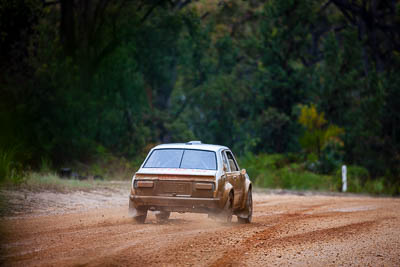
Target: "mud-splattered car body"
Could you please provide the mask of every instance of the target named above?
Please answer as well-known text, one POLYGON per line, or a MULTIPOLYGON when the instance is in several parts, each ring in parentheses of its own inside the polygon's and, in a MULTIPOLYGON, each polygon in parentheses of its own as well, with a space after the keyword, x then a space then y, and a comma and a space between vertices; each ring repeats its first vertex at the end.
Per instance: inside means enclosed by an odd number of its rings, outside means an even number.
POLYGON ((239 222, 246 223, 252 222, 252 184, 245 170, 241 170, 233 154, 229 148, 224 146, 203 144, 199 140, 186 143, 178 144, 165 144, 154 147, 149 153, 139 170, 133 175, 129 203, 129 211, 136 221, 142 223, 146 220, 147 210, 156 211, 157 219, 167 219, 171 212, 187 212, 206 213, 212 216, 220 216, 230 222, 233 215, 237 215, 239 222))

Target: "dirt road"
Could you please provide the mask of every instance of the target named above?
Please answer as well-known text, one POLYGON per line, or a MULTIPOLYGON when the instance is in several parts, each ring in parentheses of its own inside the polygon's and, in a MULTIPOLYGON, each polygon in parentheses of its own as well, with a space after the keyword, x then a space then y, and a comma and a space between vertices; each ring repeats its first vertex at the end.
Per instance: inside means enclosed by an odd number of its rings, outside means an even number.
POLYGON ((28 203, 29 213, 21 212, 0 219, 1 239, 0 264, 10 266, 69 266, 73 265, 104 266, 265 266, 273 265, 328 266, 400 266, 400 199, 358 197, 276 195, 258 193, 254 195, 255 204, 254 222, 248 226, 235 223, 228 225, 216 222, 200 214, 181 214, 173 213, 167 223, 160 224, 156 222, 154 214, 150 214, 145 225, 135 225, 127 215, 127 189, 122 191, 63 194, 60 198, 57 194, 44 196, 40 194, 24 196, 21 200, 28 203))

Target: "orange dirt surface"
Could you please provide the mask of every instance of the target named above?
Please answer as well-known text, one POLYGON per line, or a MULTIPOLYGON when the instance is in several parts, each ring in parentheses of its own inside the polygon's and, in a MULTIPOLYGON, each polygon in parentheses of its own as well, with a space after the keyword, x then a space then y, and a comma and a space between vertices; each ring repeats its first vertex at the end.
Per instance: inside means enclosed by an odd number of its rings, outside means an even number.
POLYGON ((400 266, 400 199, 345 196, 328 196, 312 195, 306 196, 253 193, 254 207, 253 223, 245 225, 234 222, 230 225, 215 221, 202 214, 184 214, 172 213, 168 222, 158 223, 151 212, 144 225, 135 224, 128 216, 128 200, 129 184, 123 189, 110 191, 102 190, 86 193, 57 194, 53 193, 26 193, 22 195, 7 193, 9 197, 14 197, 15 201, 9 201, 20 208, 17 212, 1 216, 0 221, 0 265, 9 266, 74 266, 78 265, 97 266, 272 266, 276 265, 319 266, 400 266), (25 213, 21 206, 27 207, 25 213))

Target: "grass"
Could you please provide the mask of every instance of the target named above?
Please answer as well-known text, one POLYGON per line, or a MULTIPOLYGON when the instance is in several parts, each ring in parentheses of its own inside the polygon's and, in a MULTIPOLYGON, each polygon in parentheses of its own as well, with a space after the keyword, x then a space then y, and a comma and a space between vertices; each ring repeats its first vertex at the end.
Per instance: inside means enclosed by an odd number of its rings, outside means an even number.
MULTIPOLYGON (((302 157, 295 155, 271 154, 261 154, 257 155, 249 154, 244 157, 240 158, 240 166, 246 168, 254 186, 262 188, 298 190, 310 190, 338 192, 341 190, 341 170, 339 169, 335 172, 328 175, 321 174, 310 169, 302 157)), ((0 186, 7 189, 24 189, 32 191, 39 191, 48 190, 60 192, 77 191, 77 190, 88 191, 101 187, 110 187, 106 180, 129 180, 134 172, 131 163, 125 160, 114 165, 117 159, 112 159, 104 162, 87 165, 83 173, 102 174, 106 181, 92 180, 61 179, 58 175, 51 171, 51 166, 46 160, 42 160, 41 172, 19 172, 18 175, 11 175, 6 179, 0 180, 0 186)), ((348 166, 347 172, 348 180, 348 192, 357 193, 367 193, 377 195, 384 194, 389 195, 393 195, 400 190, 400 188, 394 188, 387 185, 384 177, 372 179, 368 171, 364 168, 357 166, 348 166)), ((10 163, 9 159, 3 161, 4 165, 3 167, 10 163)), ((8 167, 8 172, 12 173, 8 167)), ((7 156, 5 153, 1 156, 7 156)))
POLYGON ((98 158, 89 163, 73 162, 75 163, 65 166, 71 168, 75 172, 82 175, 89 176, 89 175, 102 177, 105 180, 129 180, 138 168, 143 160, 143 158, 140 158, 140 162, 138 165, 137 160, 133 160, 129 161, 125 158, 121 157, 117 157, 110 155, 108 155, 102 158, 98 158))
POLYGON ((88 178, 87 180, 69 179, 64 179, 58 176, 49 159, 45 158, 41 159, 40 167, 37 172, 27 171, 23 171, 22 164, 16 164, 14 155, 7 151, 0 151, 0 187, 6 189, 38 191, 48 190, 60 192, 76 191, 78 190, 89 191, 101 187, 114 187, 106 181, 115 180, 130 180, 135 170, 136 162, 131 162, 123 158, 118 158, 111 155, 105 156, 96 160, 89 164, 85 164, 77 162, 71 163, 68 167, 72 168, 73 172, 88 178), (101 180, 92 180, 96 176, 100 177, 101 180))
POLYGON ((13 149, 4 150, 6 149, 0 149, 0 181, 2 181, 8 178, 13 178, 17 176, 18 168, 15 158, 16 154, 16 148, 11 148, 13 149))
MULTIPOLYGON (((334 173, 326 175, 310 171, 306 168, 306 163, 295 157, 286 156, 281 154, 264 154, 254 155, 250 154, 240 159, 241 167, 245 167, 254 185, 258 187, 274 189, 307 190, 312 190, 337 192, 341 190, 341 170, 339 169, 334 173)), ((395 189, 385 184, 385 178, 372 179, 367 169, 357 166, 348 166, 348 170, 347 174, 348 180, 348 188, 347 192, 358 193, 365 193, 377 195, 383 194, 390 195, 394 195, 395 189)))
POLYGON ((244 158, 241 159, 242 166, 246 168, 252 181, 256 186, 265 188, 301 190, 313 190, 336 191, 336 184, 335 177, 328 175, 322 175, 305 170, 303 164, 292 162, 283 155, 277 154, 261 154, 259 155, 248 155, 244 158))
POLYGON ((21 179, 17 181, 11 180, 7 180, 2 183, 2 187, 8 189, 23 189, 33 191, 42 191, 47 190, 59 192, 65 192, 81 190, 82 191, 89 191, 98 187, 105 183, 101 181, 93 181, 85 180, 83 181, 75 179, 61 179, 58 175, 51 173, 42 173, 32 172, 27 174, 21 179))

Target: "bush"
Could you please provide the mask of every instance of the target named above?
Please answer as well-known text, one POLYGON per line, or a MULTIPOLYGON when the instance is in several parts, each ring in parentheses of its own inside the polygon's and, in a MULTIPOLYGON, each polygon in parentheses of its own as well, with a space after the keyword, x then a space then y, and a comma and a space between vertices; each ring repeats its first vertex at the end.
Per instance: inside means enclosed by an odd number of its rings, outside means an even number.
POLYGON ((321 175, 307 171, 305 171, 297 164, 292 164, 288 166, 278 170, 276 174, 280 183, 280 188, 284 188, 298 190, 330 190, 330 184, 331 180, 330 176, 321 175))
POLYGON ((52 171, 52 164, 48 157, 42 157, 41 159, 40 168, 40 172, 43 173, 48 173, 52 171))
MULTIPOLYGON (((365 186, 366 182, 370 179, 370 175, 367 169, 364 168, 360 166, 347 166, 347 191, 350 192, 358 193, 365 192, 369 192, 366 188, 365 186)), ((336 178, 339 185, 339 190, 340 190, 342 183, 342 172, 340 168, 336 173, 336 178)))
POLYGON ((392 192, 388 192, 388 191, 385 186, 385 181, 383 177, 380 177, 380 178, 373 180, 367 180, 364 186, 366 192, 373 194, 380 194, 389 193, 389 194, 392 192))
MULTIPOLYGON (((241 167, 246 168, 249 175, 255 187, 291 189, 294 190, 314 190, 337 191, 341 191, 342 185, 342 175, 341 168, 337 167, 336 175, 325 175, 321 174, 319 168, 321 163, 312 155, 308 157, 306 162, 301 162, 301 158, 292 154, 291 155, 273 154, 262 154, 256 155, 252 154, 248 154, 240 159, 241 167)), ((372 179, 368 170, 363 167, 357 166, 347 166, 348 192, 359 193, 382 194, 388 194, 393 195, 400 191, 399 185, 394 186, 390 186, 385 183, 385 178, 372 179)))
POLYGON ((317 174, 309 171, 305 171, 305 164, 300 163, 300 158, 292 154, 288 155, 276 154, 260 154, 258 155, 248 154, 240 160, 242 167, 246 168, 249 175, 255 186, 270 188, 280 188, 300 190, 335 190, 334 182, 331 176, 317 174))
POLYGON ((256 155, 249 153, 243 157, 239 160, 240 162, 240 166, 246 168, 247 172, 248 172, 251 179, 256 185, 263 186, 263 176, 268 175, 271 170, 276 170, 280 164, 278 163, 284 159, 284 156, 280 154, 262 154, 256 155))
POLYGON ((325 174, 334 174, 336 170, 341 168, 341 165, 343 161, 343 152, 341 149, 342 147, 333 142, 329 142, 326 146, 321 155, 320 161, 319 172, 325 174))
POLYGON ((10 152, 2 151, 0 149, 0 180, 5 180, 10 174, 10 172, 12 164, 12 154, 8 153, 10 152))
POLYGON ((29 173, 25 173, 25 176, 19 176, 20 178, 17 182, 14 178, 14 180, 8 180, 2 185, 6 188, 11 189, 22 189, 34 191, 38 191, 47 190, 61 192, 67 192, 73 190, 82 190, 86 191, 92 189, 101 184, 101 181, 82 181, 75 179, 62 179, 57 175, 53 173, 43 173, 31 172, 29 173))
POLYGON ((61 179, 58 175, 49 173, 48 174, 36 173, 31 173, 26 177, 26 181, 24 183, 24 187, 33 190, 48 190, 61 191, 65 191, 69 189, 90 189, 94 185, 87 181, 81 181, 74 179, 61 179))
POLYGON ((21 165, 16 159, 16 150, 17 149, 14 148, 7 150, 0 150, 0 182, 3 182, 7 180, 16 180, 20 179, 21 173, 21 165))

